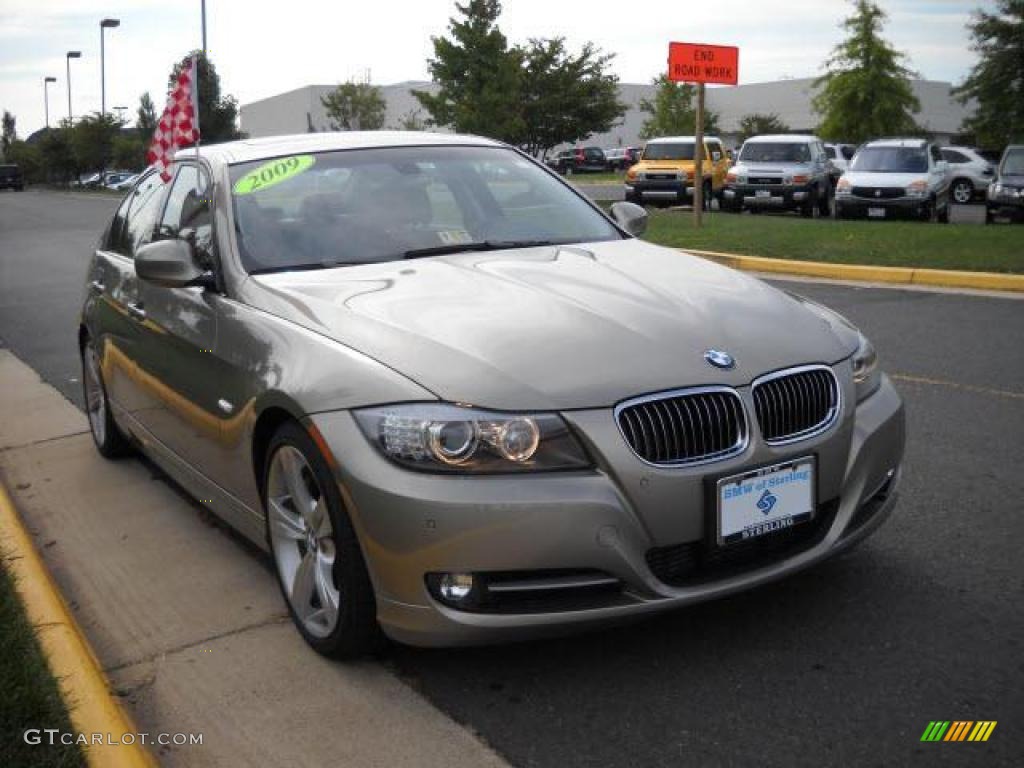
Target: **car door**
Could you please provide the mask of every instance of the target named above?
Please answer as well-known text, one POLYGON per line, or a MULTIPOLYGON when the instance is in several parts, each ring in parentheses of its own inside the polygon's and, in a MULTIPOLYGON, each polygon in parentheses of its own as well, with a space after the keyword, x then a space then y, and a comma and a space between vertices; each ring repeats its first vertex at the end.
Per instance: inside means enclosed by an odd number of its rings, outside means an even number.
MULTIPOLYGON (((210 473, 219 460, 222 434, 222 417, 228 415, 218 397, 219 383, 226 374, 216 352, 220 294, 201 285, 173 288, 140 281, 140 300, 146 318, 141 322, 138 359, 140 377, 146 381, 152 393, 152 406, 139 416, 142 425, 169 450, 201 473, 210 473)), ((211 210, 208 200, 209 176, 205 168, 199 173, 194 163, 180 163, 157 226, 155 240, 181 238, 193 242, 197 259, 212 269, 215 258, 211 210)))
POLYGON ((149 401, 145 390, 140 386, 137 374, 137 362, 139 335, 139 282, 135 273, 133 257, 137 247, 149 242, 165 189, 157 173, 146 175, 120 205, 95 254, 88 277, 87 289, 99 299, 93 318, 92 332, 102 368, 107 394, 115 409, 134 418, 146 409, 149 401))

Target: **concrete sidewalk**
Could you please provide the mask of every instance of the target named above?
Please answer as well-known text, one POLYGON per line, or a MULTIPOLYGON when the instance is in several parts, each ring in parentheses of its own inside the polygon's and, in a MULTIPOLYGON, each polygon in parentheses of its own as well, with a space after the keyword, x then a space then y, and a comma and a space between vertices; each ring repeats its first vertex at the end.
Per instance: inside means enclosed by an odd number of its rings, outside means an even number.
POLYGON ((267 558, 225 530, 143 460, 104 461, 94 449, 84 415, 9 352, 0 349, 0 475, 107 674, 142 732, 203 733, 202 746, 163 747, 156 755, 167 766, 451 766, 505 766, 502 759, 375 662, 331 663, 309 650, 289 622, 267 558))

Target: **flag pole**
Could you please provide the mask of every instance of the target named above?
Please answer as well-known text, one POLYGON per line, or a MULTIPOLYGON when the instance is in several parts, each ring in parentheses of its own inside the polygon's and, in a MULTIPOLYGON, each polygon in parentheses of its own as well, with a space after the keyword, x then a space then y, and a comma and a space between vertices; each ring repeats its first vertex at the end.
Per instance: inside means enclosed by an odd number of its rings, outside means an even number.
MULTIPOLYGON (((195 137, 195 148, 197 173, 196 180, 196 197, 198 198, 202 191, 201 186, 200 147, 201 139, 199 117, 199 82, 198 55, 193 56, 193 91, 194 109, 193 122, 195 137)), ((202 53, 205 57, 205 49, 202 53)))

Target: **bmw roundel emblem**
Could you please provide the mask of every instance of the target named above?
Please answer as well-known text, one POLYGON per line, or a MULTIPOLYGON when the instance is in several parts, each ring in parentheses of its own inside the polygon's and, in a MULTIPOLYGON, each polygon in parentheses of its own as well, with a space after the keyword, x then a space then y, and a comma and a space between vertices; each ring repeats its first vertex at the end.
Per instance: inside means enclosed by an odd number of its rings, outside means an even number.
POLYGON ((707 362, 715 367, 722 369, 732 369, 735 365, 735 360, 730 354, 716 349, 707 349, 704 354, 704 358, 707 362))

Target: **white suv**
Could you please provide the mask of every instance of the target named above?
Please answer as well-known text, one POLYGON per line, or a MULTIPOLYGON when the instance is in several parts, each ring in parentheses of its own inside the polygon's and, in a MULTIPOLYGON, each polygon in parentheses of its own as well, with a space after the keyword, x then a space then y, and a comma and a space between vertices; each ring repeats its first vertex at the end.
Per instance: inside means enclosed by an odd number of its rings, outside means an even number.
POLYGON ((937 146, 921 138, 889 138, 869 142, 860 147, 847 170, 837 182, 835 212, 836 218, 851 218, 857 216, 872 218, 893 218, 903 215, 930 221, 948 222, 950 205, 950 180, 947 162, 943 158, 937 146))
POLYGON ((994 166, 973 148, 960 146, 941 147, 941 154, 949 165, 951 181, 951 195, 954 202, 960 204, 968 204, 977 196, 984 196, 987 188, 994 178, 994 166))

